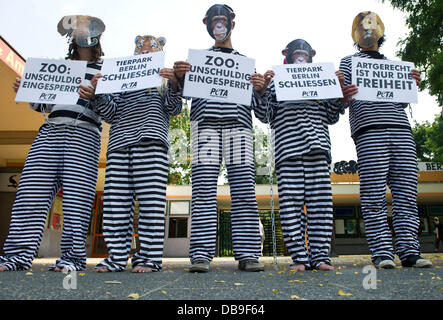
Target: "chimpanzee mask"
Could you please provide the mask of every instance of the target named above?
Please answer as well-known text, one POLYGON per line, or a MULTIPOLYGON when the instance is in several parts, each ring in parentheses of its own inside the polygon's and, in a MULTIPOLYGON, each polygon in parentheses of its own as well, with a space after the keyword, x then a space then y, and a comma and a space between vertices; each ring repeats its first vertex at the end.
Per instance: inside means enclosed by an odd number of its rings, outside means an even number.
POLYGON ((289 64, 297 63, 311 63, 314 56, 315 56, 316 52, 305 40, 301 39, 296 39, 289 43, 286 48, 282 50, 282 53, 285 57, 285 62, 289 64))
POLYGON ((78 46, 85 47, 92 47, 98 44, 100 36, 105 30, 105 26, 103 22, 98 18, 89 16, 77 15, 71 15, 69 16, 64 16, 59 22, 57 26, 58 32, 63 36, 65 35, 70 38, 70 41, 75 40, 78 46))
POLYGON ((384 34, 384 25, 380 18, 375 12, 366 11, 358 14, 354 19, 352 26, 352 37, 354 42, 359 44, 360 48, 368 48, 373 46, 384 34))
POLYGON ((150 35, 146 35, 144 36, 137 36, 135 40, 135 42, 136 46, 134 51, 134 55, 143 54, 141 53, 151 52, 162 51, 164 46, 167 40, 163 37, 156 38, 156 37, 150 35))
POLYGON ((230 34, 232 29, 233 21, 235 17, 235 13, 233 11, 229 6, 220 4, 215 4, 207 10, 205 17, 203 19, 203 23, 207 25, 207 30, 211 37, 217 42, 222 42, 226 40, 230 34))

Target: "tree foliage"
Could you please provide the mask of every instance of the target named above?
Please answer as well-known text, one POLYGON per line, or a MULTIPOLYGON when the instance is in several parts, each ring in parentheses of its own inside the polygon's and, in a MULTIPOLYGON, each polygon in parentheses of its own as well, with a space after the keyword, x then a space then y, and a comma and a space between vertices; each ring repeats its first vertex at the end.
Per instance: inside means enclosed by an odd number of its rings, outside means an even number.
POLYGON ((421 124, 415 122, 413 129, 413 133, 414 139, 416 143, 417 155, 418 161, 434 162, 438 162, 443 163, 443 119, 441 116, 437 116, 432 124, 428 120, 421 124))
POLYGON ((272 169, 272 183, 275 184, 277 183, 276 172, 275 173, 274 163, 270 163, 269 154, 273 152, 273 149, 271 144, 269 135, 264 132, 260 127, 254 125, 253 132, 253 149, 254 157, 255 179, 255 184, 270 184, 270 176, 269 172, 270 166, 272 169))
POLYGON ((406 38, 399 41, 400 50, 396 53, 402 60, 414 62, 416 68, 424 73, 423 81, 421 82, 420 89, 429 89, 430 94, 437 97, 438 104, 443 106, 443 5, 443 1, 439 0, 390 0, 391 5, 395 8, 408 13, 406 23, 410 31, 406 38))
POLYGON ((170 140, 171 147, 169 151, 169 158, 170 162, 169 165, 168 184, 179 185, 187 185, 191 184, 191 174, 192 166, 190 157, 191 153, 191 138, 190 121, 188 101, 183 100, 183 107, 182 112, 178 115, 170 118, 169 124, 170 140))

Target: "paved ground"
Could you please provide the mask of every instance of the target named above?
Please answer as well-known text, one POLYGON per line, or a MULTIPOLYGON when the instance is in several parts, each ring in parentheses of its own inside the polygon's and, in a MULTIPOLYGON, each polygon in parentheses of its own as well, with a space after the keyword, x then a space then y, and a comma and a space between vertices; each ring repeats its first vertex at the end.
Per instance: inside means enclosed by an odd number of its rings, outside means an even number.
POLYGON ((31 270, 15 272, 0 272, 0 300, 157 300, 174 300, 188 306, 199 302, 218 300, 258 300, 265 301, 288 300, 417 300, 443 300, 443 254, 422 254, 433 261, 435 267, 427 269, 402 268, 398 260, 396 270, 364 270, 370 263, 370 256, 342 256, 331 259, 336 270, 331 272, 317 271, 292 272, 288 270, 291 260, 287 257, 279 257, 275 266, 272 258, 264 257, 260 259, 267 266, 264 272, 250 273, 237 270, 237 263, 231 258, 216 258, 211 265, 211 272, 203 274, 189 273, 188 269, 190 265, 188 259, 164 259, 164 268, 162 272, 146 274, 132 274, 128 268, 127 272, 99 274, 93 271, 93 267, 101 259, 88 259, 88 267, 86 271, 73 274, 70 279, 66 274, 46 271, 56 259, 36 259, 31 270), (367 281, 372 277, 373 282, 367 281))

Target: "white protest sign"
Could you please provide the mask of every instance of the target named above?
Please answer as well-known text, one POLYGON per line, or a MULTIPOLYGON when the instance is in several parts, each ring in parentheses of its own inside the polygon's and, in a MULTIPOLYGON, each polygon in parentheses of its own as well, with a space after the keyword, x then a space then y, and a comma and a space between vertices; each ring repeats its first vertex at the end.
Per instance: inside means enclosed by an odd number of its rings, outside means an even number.
POLYGON ((119 58, 104 59, 103 65, 100 73, 104 76, 99 79, 95 93, 97 94, 130 91, 156 87, 160 86, 162 82, 162 78, 158 73, 163 68, 165 59, 165 51, 155 52, 119 58))
POLYGON ((335 72, 333 63, 310 63, 308 64, 289 64, 274 66, 271 68, 275 71, 274 81, 277 98, 278 101, 313 99, 320 99, 343 98, 340 84, 335 72))
POLYGON ((250 77, 255 71, 255 60, 243 56, 211 51, 189 49, 188 61, 191 65, 191 71, 186 74, 183 93, 184 96, 201 98, 240 104, 247 105, 251 105, 252 91, 253 87, 250 81, 250 77))
POLYGON ((381 102, 418 103, 416 82, 411 76, 410 71, 414 68, 414 64, 410 62, 371 59, 352 57, 352 83, 358 87, 358 93, 353 97, 357 100, 361 100, 381 102))
POLYGON ((26 63, 24 71, 18 91, 16 96, 15 101, 38 103, 63 104, 76 104, 79 98, 78 89, 85 76, 87 61, 60 60, 33 58, 29 58, 26 63))

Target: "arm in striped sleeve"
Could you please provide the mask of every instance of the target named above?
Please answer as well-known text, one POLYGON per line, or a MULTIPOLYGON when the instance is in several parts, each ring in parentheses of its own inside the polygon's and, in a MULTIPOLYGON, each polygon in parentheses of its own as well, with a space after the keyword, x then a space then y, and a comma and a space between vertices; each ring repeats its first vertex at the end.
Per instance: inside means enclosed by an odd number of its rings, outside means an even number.
POLYGON ((29 107, 35 111, 40 112, 48 113, 51 112, 54 105, 52 104, 33 103, 32 103, 30 103, 29 107))
POLYGON ((277 103, 274 84, 274 82, 272 79, 270 84, 263 95, 258 94, 254 90, 253 97, 253 101, 252 106, 254 111, 255 117, 264 123, 268 123, 274 119, 276 114, 277 108, 277 103))
POLYGON ((327 125, 331 125, 337 123, 339 119, 340 115, 345 113, 345 109, 350 105, 347 103, 343 103, 340 98, 336 99, 332 99, 324 100, 323 102, 325 106, 326 110, 327 125))
POLYGON ((178 87, 177 91, 174 91, 169 81, 168 82, 168 86, 166 94, 164 96, 164 105, 165 111, 168 115, 173 116, 179 115, 182 110, 183 104, 183 94, 182 96, 183 89, 180 84, 180 82, 178 82, 178 87))
POLYGON ((107 123, 112 124, 114 120, 118 106, 118 104, 121 99, 119 94, 96 94, 90 102, 92 109, 104 119, 107 123))

